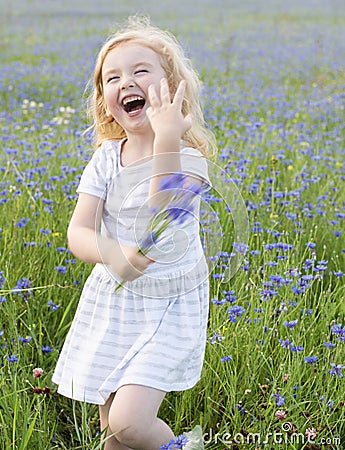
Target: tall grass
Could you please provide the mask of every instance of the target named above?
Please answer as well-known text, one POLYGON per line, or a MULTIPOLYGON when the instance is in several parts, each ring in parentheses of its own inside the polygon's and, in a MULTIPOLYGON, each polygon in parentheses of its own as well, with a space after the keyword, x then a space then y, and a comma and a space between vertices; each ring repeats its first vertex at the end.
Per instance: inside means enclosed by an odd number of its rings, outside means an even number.
MULTIPOLYGON (((222 283, 222 275, 233 255, 233 219, 215 190, 208 200, 208 210, 203 225, 205 237, 217 217, 223 230, 222 245, 210 258, 217 263, 211 275, 211 297, 207 347, 202 379, 192 390, 167 395, 160 412, 177 434, 201 423, 208 449, 239 448, 282 448, 286 449, 343 448, 345 413, 343 376, 345 329, 344 282, 345 253, 344 234, 344 71, 341 65, 344 55, 344 12, 334 4, 314 1, 308 6, 293 2, 283 6, 274 2, 259 6, 249 2, 211 3, 201 1, 193 15, 187 14, 192 5, 148 3, 147 10, 158 24, 165 24, 186 44, 203 78, 203 101, 207 122, 216 134, 220 154, 214 162, 227 174, 223 190, 236 186, 244 200, 249 220, 249 237, 241 266, 229 282, 222 283)), ((91 266, 75 260, 66 245, 66 230, 76 200, 75 191, 81 171, 92 152, 90 137, 81 135, 87 126, 82 98, 83 88, 91 72, 95 54, 112 21, 117 21, 140 7, 123 5, 117 15, 109 1, 98 5, 64 2, 43 5, 18 1, 14 10, 9 1, 1 20, 2 62, 0 81, 2 100, 1 125, 0 252, 0 447, 4 449, 100 449, 100 439, 97 406, 73 402, 56 394, 51 376, 91 266), (33 377, 35 367, 44 370, 40 378, 33 377)))

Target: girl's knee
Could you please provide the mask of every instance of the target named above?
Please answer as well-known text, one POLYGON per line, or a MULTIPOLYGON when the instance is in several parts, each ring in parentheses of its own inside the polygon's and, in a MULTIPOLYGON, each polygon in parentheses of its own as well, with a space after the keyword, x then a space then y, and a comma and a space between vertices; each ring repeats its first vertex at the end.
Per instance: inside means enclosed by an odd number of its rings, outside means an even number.
POLYGON ((124 445, 128 447, 137 447, 141 442, 145 433, 147 431, 134 420, 127 418, 123 418, 110 421, 109 419, 109 424, 115 437, 117 441, 124 445))

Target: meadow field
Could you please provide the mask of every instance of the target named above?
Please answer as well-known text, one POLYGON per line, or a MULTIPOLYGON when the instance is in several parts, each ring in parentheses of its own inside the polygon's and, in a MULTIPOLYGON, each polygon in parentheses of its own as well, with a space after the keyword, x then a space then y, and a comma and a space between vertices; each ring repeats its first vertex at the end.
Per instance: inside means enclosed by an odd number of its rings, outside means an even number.
POLYGON ((76 200, 76 187, 81 173, 93 150, 85 109, 85 90, 99 47, 117 23, 134 13, 149 13, 154 24, 172 31, 186 48, 202 78, 205 119, 216 135, 219 154, 211 161, 225 177, 223 184, 206 197, 202 226, 205 239, 212 242, 214 229, 219 229, 217 247, 210 247, 206 254, 213 267, 210 277, 211 295, 207 350, 202 378, 194 388, 183 393, 168 393, 160 413, 177 435, 200 423, 205 434, 206 449, 345 449, 345 306, 344 302, 345 258, 345 133, 344 129, 345 81, 345 6, 343 0, 261 0, 169 1, 51 0, 2 0, 0 18, 1 90, 0 221, 0 450, 101 449, 97 406, 77 403, 58 395, 51 378, 60 350, 74 314, 84 281, 93 267, 75 259, 66 246, 66 231, 76 200), (245 207, 245 220, 240 221, 241 242, 234 236, 238 219, 222 196, 231 198, 234 191, 245 207), (226 276, 226 269, 237 254, 239 269, 226 276))

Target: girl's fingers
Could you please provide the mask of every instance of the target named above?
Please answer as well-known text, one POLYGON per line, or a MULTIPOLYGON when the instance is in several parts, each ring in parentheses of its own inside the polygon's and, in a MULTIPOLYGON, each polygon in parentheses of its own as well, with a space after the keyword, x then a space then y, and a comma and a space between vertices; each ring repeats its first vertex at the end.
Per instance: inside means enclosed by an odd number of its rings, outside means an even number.
POLYGON ((185 80, 181 80, 174 96, 173 103, 181 107, 184 97, 186 84, 185 80))
POLYGON ((168 82, 166 78, 162 78, 160 82, 161 89, 160 90, 161 100, 162 104, 171 104, 171 100, 169 87, 168 82))
POLYGON ((155 85, 150 85, 148 89, 148 93, 150 104, 153 107, 158 107, 160 106, 160 102, 154 86, 155 85))

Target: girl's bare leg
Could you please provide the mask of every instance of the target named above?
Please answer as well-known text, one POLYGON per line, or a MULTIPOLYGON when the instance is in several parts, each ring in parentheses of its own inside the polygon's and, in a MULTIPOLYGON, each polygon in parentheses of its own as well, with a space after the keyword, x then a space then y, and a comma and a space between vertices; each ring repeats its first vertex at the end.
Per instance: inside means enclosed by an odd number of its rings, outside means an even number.
POLYGON ((174 436, 172 431, 167 424, 157 417, 158 411, 166 393, 162 391, 144 386, 138 385, 125 385, 119 389, 113 398, 110 405, 108 415, 108 421, 110 433, 114 433, 116 437, 115 442, 123 446, 104 447, 108 450, 124 450, 129 448, 136 450, 159 450, 160 446, 167 444, 174 436))
POLYGON ((114 398, 114 394, 112 394, 104 405, 99 406, 101 429, 102 433, 106 428, 107 430, 106 434, 103 438, 104 444, 104 450, 132 450, 128 447, 123 445, 119 442, 117 440, 114 436, 110 437, 112 435, 112 431, 109 427, 108 417, 110 408, 114 398), (106 441, 105 438, 107 437, 109 438, 106 441))

